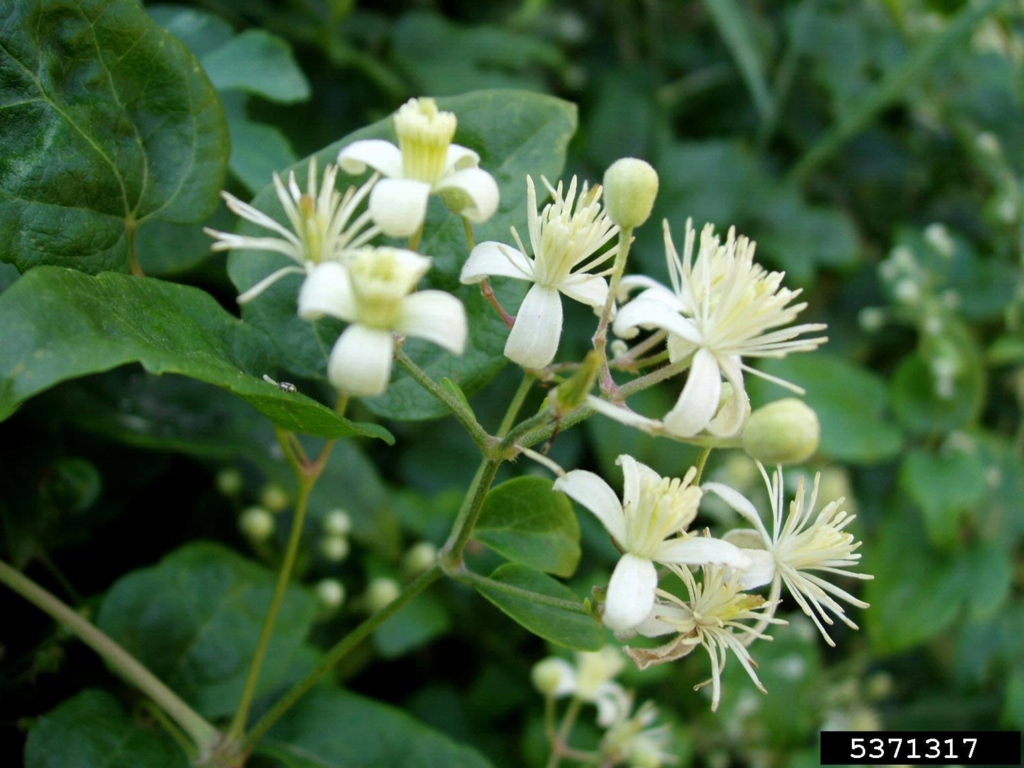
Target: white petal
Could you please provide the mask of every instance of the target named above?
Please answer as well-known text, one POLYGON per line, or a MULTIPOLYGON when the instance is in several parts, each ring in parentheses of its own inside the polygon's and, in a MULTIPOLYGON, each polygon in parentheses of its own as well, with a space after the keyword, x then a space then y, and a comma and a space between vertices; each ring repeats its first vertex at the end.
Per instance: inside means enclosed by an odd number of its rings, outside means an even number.
POLYGON ((739 365, 739 359, 723 360, 721 366, 722 373, 732 386, 732 392, 719 412, 707 426, 707 430, 710 434, 720 437, 731 437, 738 434, 743 427, 750 414, 750 402, 744 386, 742 370, 739 365))
POLYGON ((723 540, 702 536, 690 536, 692 537, 670 539, 659 544, 653 557, 655 561, 662 563, 673 563, 683 565, 694 565, 711 564, 741 569, 751 566, 751 560, 737 547, 723 540))
MULTIPOLYGON (((760 548, 747 549, 741 548, 742 552, 749 558, 751 565, 737 572, 740 582, 740 590, 752 590, 770 583, 775 577, 776 570, 775 559, 772 553, 760 548)), ((748 529, 741 533, 748 533, 759 541, 760 539, 757 533, 748 529)), ((732 531, 724 538, 731 539, 730 534, 738 532, 732 531)), ((732 541, 735 545, 739 546, 741 541, 732 541)))
POLYGON ((501 276, 519 279, 533 280, 533 262, 515 248, 493 241, 486 241, 474 247, 461 272, 460 279, 462 283, 480 282, 488 276, 501 276))
POLYGON ((327 315, 349 321, 355 320, 357 316, 357 307, 347 268, 337 262, 324 262, 316 267, 305 280, 299 293, 298 302, 298 313, 303 319, 312 320, 327 315))
POLYGON ((558 289, 567 296, 586 305, 593 307, 603 307, 606 301, 609 288, 604 278, 591 275, 575 275, 558 285, 558 289))
POLYGON ((636 460, 628 454, 624 454, 617 457, 616 464, 622 467, 624 479, 622 509, 631 511, 635 515, 639 507, 641 496, 641 491, 645 484, 651 485, 656 484, 661 480, 661 476, 649 467, 636 460))
POLYGON ((749 528, 741 528, 728 531, 722 538, 726 541, 743 550, 749 550, 766 551, 766 545, 761 534, 757 531, 749 528))
POLYGON ((675 406, 664 418, 665 425, 672 433, 681 437, 691 437, 702 431, 715 414, 719 406, 722 382, 718 364, 713 354, 702 347, 696 354, 685 385, 675 406))
POLYGON ((664 291, 671 295, 671 291, 663 286, 652 278, 642 275, 626 275, 620 281, 617 293, 617 300, 624 303, 633 291, 639 289, 651 289, 664 291))
POLYGON ((599 687, 593 699, 598 712, 597 717, 597 722, 601 727, 608 728, 614 723, 625 721, 629 714, 633 699, 631 694, 627 693, 625 689, 617 683, 609 681, 599 687))
POLYGON ((679 628, 674 624, 667 622, 660 618, 660 614, 658 610, 659 606, 655 605, 653 611, 639 624, 632 628, 636 633, 645 637, 657 637, 680 632, 679 628))
POLYGON ((341 150, 338 157, 338 164, 347 174, 362 174, 368 165, 389 178, 402 178, 402 161, 401 152, 397 146, 387 141, 376 139, 355 141, 341 150))
POLYGON ((462 302, 451 294, 436 290, 425 290, 408 296, 403 303, 402 315, 395 330, 413 337, 426 339, 457 355, 461 355, 465 348, 468 331, 466 315, 462 302))
POLYGON ((650 613, 655 601, 655 592, 658 581, 657 572, 654 565, 650 560, 626 553, 622 556, 613 573, 608 587, 603 618, 604 625, 617 632, 631 629, 642 623, 650 613))
POLYGON ((427 183, 414 180, 386 178, 376 184, 370 194, 368 209, 376 225, 389 237, 402 238, 409 237, 419 230, 425 219, 431 187, 427 183))
POLYGON ((656 434, 664 429, 664 423, 651 419, 626 408, 617 406, 590 394, 587 399, 587 405, 596 412, 613 419, 627 426, 633 427, 650 434, 656 434))
POLYGON ((616 494, 602 478, 591 472, 583 470, 573 470, 555 481, 553 489, 564 493, 594 514, 614 539, 621 544, 625 538, 626 530, 623 509, 616 494))
POLYGON ((500 191, 492 175, 478 168, 472 167, 452 173, 433 186, 435 191, 440 192, 446 189, 457 189, 466 195, 471 202, 455 212, 474 223, 481 223, 490 219, 497 210, 500 198, 500 191))
POLYGON ((504 353, 510 360, 528 368, 542 368, 552 361, 557 351, 562 329, 562 310, 559 292, 536 283, 527 293, 517 314, 515 322, 504 349, 504 353))
POLYGON ((669 354, 669 359, 672 364, 693 355, 700 346, 680 336, 671 333, 668 337, 666 346, 669 354))
POLYGON ((446 172, 458 171, 463 169, 474 168, 478 166, 480 158, 476 152, 466 147, 456 144, 449 145, 446 160, 446 172))
POLYGON ((613 329, 616 335, 625 338, 631 338, 636 335, 636 327, 661 328, 695 343, 701 343, 701 335, 692 320, 683 317, 678 310, 669 305, 665 295, 652 289, 640 295, 620 309, 614 322, 613 329))
POLYGON ((551 657, 544 661, 545 665, 556 668, 560 674, 555 688, 551 695, 556 698, 575 693, 577 689, 578 685, 577 677, 575 667, 566 660, 561 658, 551 657))
POLYGON ((702 490, 713 493, 721 498, 729 506, 761 532, 767 548, 771 546, 771 541, 768 537, 764 525, 756 508, 746 497, 731 487, 715 482, 707 482, 702 485, 702 490))
POLYGON ((331 353, 328 366, 328 376, 332 384, 339 389, 353 396, 372 396, 384 394, 390 379, 393 350, 393 338, 390 332, 352 324, 341 334, 331 353))

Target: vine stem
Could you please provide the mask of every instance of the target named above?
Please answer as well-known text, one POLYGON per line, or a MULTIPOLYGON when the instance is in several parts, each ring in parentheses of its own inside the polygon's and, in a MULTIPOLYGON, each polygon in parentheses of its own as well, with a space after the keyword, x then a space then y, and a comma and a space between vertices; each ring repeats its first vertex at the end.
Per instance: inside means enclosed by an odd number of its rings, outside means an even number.
POLYGON ((286 458, 295 471, 298 482, 298 492, 294 517, 284 559, 280 569, 277 584, 249 672, 244 690, 227 736, 229 741, 237 740, 244 732, 255 695, 260 674, 295 565, 304 527, 310 494, 326 465, 336 441, 328 441, 316 461, 311 463, 297 456, 293 446, 294 434, 277 428, 278 438, 286 458))
POLYGON ((196 746, 201 757, 210 754, 221 739, 221 734, 124 648, 68 605, 5 562, 0 560, 0 581, 53 618, 67 626, 77 637, 96 652, 112 667, 145 694, 187 733, 196 746))
POLYGON ((619 236, 618 247, 609 283, 609 289, 597 329, 592 340, 593 347, 601 357, 601 388, 602 392, 615 391, 616 386, 611 376, 607 355, 607 333, 615 303, 615 296, 625 268, 629 253, 632 237, 633 227, 628 227, 620 230, 619 236))
POLYGON ((546 768, 558 768, 561 762, 561 758, 567 745, 568 738, 582 705, 582 701, 579 697, 574 696, 571 701, 565 712, 561 726, 558 731, 555 742, 552 746, 552 754, 546 768))
POLYGON ((397 598, 377 613, 369 617, 328 651, 321 663, 262 716, 241 742, 239 752, 246 755, 253 747, 287 711, 338 663, 374 631, 435 582, 444 574, 436 563, 407 586, 397 598))

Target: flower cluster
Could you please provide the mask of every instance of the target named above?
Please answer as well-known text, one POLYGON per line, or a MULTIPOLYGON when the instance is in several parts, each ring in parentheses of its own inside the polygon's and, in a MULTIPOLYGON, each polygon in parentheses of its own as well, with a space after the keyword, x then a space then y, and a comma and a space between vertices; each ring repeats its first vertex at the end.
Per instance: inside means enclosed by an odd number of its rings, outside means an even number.
POLYGON ((398 146, 383 140, 355 141, 340 151, 337 166, 329 164, 319 185, 316 158, 309 160, 307 190, 303 194, 292 172, 286 185, 275 173, 274 185, 290 229, 255 207, 223 192, 228 207, 242 218, 279 236, 250 236, 207 230, 216 239, 213 250, 250 249, 281 253, 294 262, 271 273, 239 296, 240 305, 252 301, 287 274, 305 275, 298 296, 298 315, 312 321, 327 315, 350 323, 333 347, 328 363, 328 379, 345 395, 370 396, 383 394, 389 384, 396 335, 426 339, 459 356, 464 352, 469 330, 463 305, 455 296, 436 290, 416 291, 417 285, 431 267, 431 259, 410 250, 368 244, 379 235, 411 237, 423 229, 429 196, 437 193, 451 209, 474 223, 487 220, 496 211, 499 199, 498 185, 490 174, 479 168, 479 154, 452 142, 458 125, 455 114, 439 110, 433 99, 410 99, 393 117, 398 146), (335 188, 339 168, 351 174, 361 174, 370 166, 376 170, 361 187, 350 186, 343 195, 335 188), (365 200, 367 209, 355 215, 365 200))

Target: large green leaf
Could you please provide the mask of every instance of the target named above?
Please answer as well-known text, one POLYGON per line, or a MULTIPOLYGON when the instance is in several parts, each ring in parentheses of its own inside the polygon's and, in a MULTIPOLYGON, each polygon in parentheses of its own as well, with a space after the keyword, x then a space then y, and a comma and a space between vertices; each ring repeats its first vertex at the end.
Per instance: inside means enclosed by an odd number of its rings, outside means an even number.
POLYGON ((195 58, 182 43, 151 20, 135 0, 13 0, 0 9, 0 144, 0 241, 5 244, 0 257, 24 270, 44 263, 71 266, 89 272, 128 270, 135 228, 149 220, 177 222, 199 221, 214 210, 228 159, 227 126, 217 95, 195 58))
POLYGON ((36 721, 29 733, 25 751, 25 768, 173 768, 187 768, 191 761, 164 731, 144 728, 131 719, 117 700, 107 692, 96 690, 85 690, 64 702, 54 710, 36 721))
MULTIPOLYGON (((476 242, 489 240, 510 241, 510 224, 525 233, 526 174, 557 180, 564 164, 566 146, 576 127, 575 106, 552 97, 517 91, 483 91, 438 100, 439 106, 456 114, 460 120, 455 141, 480 153, 480 166, 495 176, 501 190, 501 203, 495 217, 475 229, 476 242)), ((424 286, 454 292, 465 304, 470 322, 470 337, 464 356, 457 357, 423 341, 409 340, 404 349, 436 380, 449 377, 470 395, 489 381, 506 362, 502 351, 509 331, 476 286, 461 286, 458 277, 469 252, 461 218, 448 212, 435 197, 429 212, 421 252, 435 259, 424 286)), ((247 321, 272 332, 281 366, 301 376, 325 379, 327 357, 341 327, 334 321, 321 321, 312 327, 295 316, 299 276, 284 278, 242 310, 247 321)), ((400 371, 385 395, 365 401, 375 413, 393 418, 420 419, 445 415, 445 408, 400 371)), ((286 257, 268 252, 236 251, 229 258, 229 275, 241 292, 287 263, 286 257)), ((395 140, 391 118, 386 118, 331 145, 315 154, 320 169, 336 160, 339 149, 357 140, 375 138, 395 140)), ((495 286, 500 299, 511 312, 518 308, 526 284, 511 280, 495 286)), ((282 222, 286 221, 272 185, 267 187, 254 199, 254 205, 282 222)), ((264 231, 245 222, 238 231, 252 236, 264 231)), ((306 179, 307 159, 294 168, 298 179, 306 179)), ((342 173, 341 185, 348 183, 342 173)))
POLYGON ((565 577, 573 575, 580 560, 580 528, 571 504, 563 494, 554 492, 550 479, 538 477, 520 477, 506 482, 492 489, 487 496, 474 532, 474 537, 508 559, 536 569, 565 577))
POLYGON ((324 687, 310 693, 288 712, 257 747, 257 754, 274 759, 274 765, 290 768, 423 768, 437 766, 448 768, 490 768, 490 763, 476 751, 459 745, 396 709, 345 691, 324 687))
POLYGON ((604 630, 593 618, 540 602, 530 597, 531 593, 550 598, 579 603, 579 599, 568 587, 545 574, 517 563, 509 563, 498 568, 490 576, 489 581, 475 584, 477 590, 490 601, 518 623, 536 635, 559 645, 579 651, 598 651, 604 644, 604 630), (512 588, 502 590, 502 585, 512 588))
POLYGON ((194 288, 159 281, 109 273, 94 277, 61 267, 40 267, 30 272, 0 296, 0 407, 0 418, 7 418, 21 402, 61 381, 106 370, 135 361, 153 373, 180 373, 231 391, 289 430, 326 437, 341 437, 359 434, 390 440, 390 434, 380 426, 350 422, 306 396, 285 391, 261 379, 260 372, 273 370, 266 358, 267 340, 257 331, 226 313, 208 294, 194 288))
MULTIPOLYGON (((118 581, 105 596, 98 617, 98 625, 206 717, 220 717, 232 714, 240 698, 276 583, 276 576, 263 566, 245 559, 220 545, 202 542, 185 546, 163 559, 158 565, 131 573, 118 581)), ((287 592, 261 675, 259 691, 270 692, 281 680, 309 632, 316 613, 315 601, 304 591, 292 586, 287 592)))
POLYGON ((905 456, 901 468, 900 481, 903 488, 922 508, 930 541, 936 546, 948 548, 959 540, 961 516, 984 497, 988 488, 986 477, 986 467, 978 453, 964 450, 949 450, 937 453, 921 449, 914 449, 905 456))

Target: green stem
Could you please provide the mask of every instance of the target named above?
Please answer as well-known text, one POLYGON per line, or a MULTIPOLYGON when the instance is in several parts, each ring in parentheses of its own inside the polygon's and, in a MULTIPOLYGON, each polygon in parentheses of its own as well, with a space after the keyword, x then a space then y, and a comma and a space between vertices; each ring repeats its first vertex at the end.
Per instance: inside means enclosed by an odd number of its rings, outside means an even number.
POLYGON ((238 738, 243 734, 255 694, 262 666, 272 638, 277 619, 281 609, 297 557, 305 521, 310 493, 320 473, 313 475, 303 472, 298 475, 299 481, 299 488, 294 519, 284 559, 281 566, 277 584, 253 660, 242 696, 228 733, 228 739, 238 738))
POLYGON ((481 464, 468 491, 448 540, 439 554, 439 559, 446 572, 450 573, 462 567, 463 553, 470 539, 484 502, 502 462, 488 459, 481 464))
POLYGON ((278 720, 324 676, 353 650, 377 628, 389 619, 442 576, 441 566, 435 565, 408 585, 398 597, 377 613, 369 617, 328 651, 319 665, 272 707, 253 727, 241 743, 239 750, 240 754, 247 754, 278 720))
POLYGON ((704 446, 701 450, 698 456, 696 467, 697 471, 693 483, 694 486, 698 486, 701 481, 706 462, 713 448, 712 446, 704 446))
POLYGON ((396 353, 395 358, 399 365, 410 374, 415 381, 443 404, 463 426, 477 445, 485 455, 489 455, 493 448, 494 440, 479 423, 471 409, 457 396, 436 382, 412 360, 403 350, 399 349, 396 353))
POLYGON ((188 734, 202 756, 208 755, 220 740, 220 732, 187 705, 184 701, 126 650, 69 606, 6 563, 0 560, 0 581, 58 621, 64 624, 87 645, 95 651, 114 669, 149 697, 176 723, 188 734))
POLYGON ((511 401, 497 432, 499 438, 506 436, 514 423, 517 416, 533 384, 534 380, 530 374, 526 373, 511 401))
POLYGON ((562 724, 557 734, 551 757, 546 768, 558 768, 574 724, 582 705, 582 700, 574 696, 566 710, 562 724))
POLYGON ((619 234, 618 249, 609 283, 609 291, 601 315, 598 327, 592 340, 593 347, 601 357, 601 387, 602 391, 614 390, 615 386, 609 369, 606 349, 607 345, 607 333, 618 287, 624 272, 629 253, 632 237, 633 227, 628 227, 621 230, 619 234))
POLYGON ((468 248, 471 252, 475 246, 475 239, 472 224, 466 217, 462 217, 468 248))
POLYGON ((553 597, 492 579, 464 569, 451 572, 452 577, 461 582, 476 588, 483 587, 489 589, 506 593, 535 603, 586 616, 590 615, 585 605, 576 602, 553 597))

